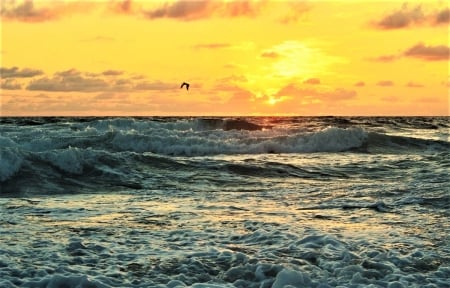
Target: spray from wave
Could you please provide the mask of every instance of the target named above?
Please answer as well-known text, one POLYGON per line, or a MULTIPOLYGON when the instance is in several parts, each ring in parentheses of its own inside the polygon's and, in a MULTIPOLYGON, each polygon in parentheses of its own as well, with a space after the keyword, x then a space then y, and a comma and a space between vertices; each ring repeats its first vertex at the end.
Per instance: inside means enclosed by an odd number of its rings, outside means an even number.
POLYGON ((120 182, 126 186, 135 186, 139 181, 131 180, 127 172, 144 163, 177 162, 170 157, 191 157, 225 155, 304 153, 410 153, 415 150, 446 151, 450 148, 450 144, 445 141, 388 135, 380 132, 373 132, 347 121, 334 121, 334 125, 299 126, 295 119, 276 119, 270 123, 257 122, 253 119, 219 118, 177 118, 145 119, 123 118, 77 120, 61 118, 44 121, 35 120, 20 123, 4 133, 0 138, 0 181, 5 182, 13 178, 32 178, 37 175, 36 183, 41 175, 53 177, 60 175, 102 177, 126 179, 120 182), (153 159, 149 161, 150 154, 153 159))

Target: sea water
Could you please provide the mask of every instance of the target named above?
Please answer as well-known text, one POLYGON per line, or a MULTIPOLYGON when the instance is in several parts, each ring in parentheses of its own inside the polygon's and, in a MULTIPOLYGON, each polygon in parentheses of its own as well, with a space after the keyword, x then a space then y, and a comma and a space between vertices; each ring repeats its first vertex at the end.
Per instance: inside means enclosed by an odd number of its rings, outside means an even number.
POLYGON ((194 117, 17 118, 2 117, 0 125, 0 287, 344 287, 450 287, 450 264, 449 117, 278 117, 216 118, 194 117))

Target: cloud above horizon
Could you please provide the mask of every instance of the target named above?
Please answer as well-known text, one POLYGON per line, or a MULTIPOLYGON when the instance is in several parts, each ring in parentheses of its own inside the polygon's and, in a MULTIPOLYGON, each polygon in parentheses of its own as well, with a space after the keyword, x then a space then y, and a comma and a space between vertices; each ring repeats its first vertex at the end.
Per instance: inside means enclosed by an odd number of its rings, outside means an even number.
MULTIPOLYGON (((183 21, 192 21, 213 18, 229 18, 244 17, 251 18, 261 15, 272 3, 268 0, 190 0, 156 1, 114 0, 104 1, 59 1, 47 2, 32 0, 4 0, 0 9, 0 14, 3 19, 9 21, 17 21, 31 23, 39 23, 59 20, 63 17, 75 14, 84 14, 99 9, 104 12, 108 13, 133 16, 148 20, 167 19, 171 19, 183 21)), ((283 24, 289 24, 297 22, 311 9, 311 4, 304 1, 298 2, 289 2, 286 10, 279 15, 276 21, 283 24)), ((445 17, 445 15, 441 15, 440 19, 445 17)))
POLYGON ((422 43, 419 43, 404 52, 404 56, 417 58, 428 61, 433 61, 448 60, 450 57, 450 48, 444 45, 428 46, 422 43))
POLYGON ((8 20, 15 20, 27 22, 39 22, 51 20, 55 19, 58 17, 57 13, 53 10, 49 8, 36 8, 32 0, 22 1, 22 3, 15 6, 16 2, 14 1, 2 1, 2 6, 0 11, 0 15, 4 18, 8 20))
POLYGON ((44 74, 44 71, 28 68, 19 69, 18 67, 4 68, 6 67, 0 67, 0 78, 28 78, 44 74))
POLYGON ((423 42, 420 42, 415 45, 407 49, 400 54, 384 55, 373 58, 368 58, 368 60, 376 62, 387 63, 392 62, 398 60, 403 57, 407 57, 419 59, 425 61, 445 61, 450 59, 450 47, 443 45, 437 45, 433 46, 424 44, 423 42))
POLYGON ((107 90, 109 87, 108 83, 104 80, 99 78, 86 75, 84 75, 80 72, 74 69, 58 72, 51 78, 46 77, 34 80, 30 82, 26 89, 34 91, 50 91, 67 92, 71 91, 86 92, 97 92, 107 90))
POLYGON ((303 83, 303 84, 316 85, 320 84, 321 83, 320 79, 316 78, 308 78, 310 79, 306 79, 303 83))
POLYGON ((51 21, 59 19, 61 16, 76 13, 84 13, 93 7, 93 3, 88 1, 64 2, 63 1, 53 2, 44 6, 37 6, 33 0, 24 0, 20 3, 19 1, 2 1, 2 4, 0 8, 0 14, 3 20, 28 22, 31 23, 51 21))
POLYGON ((379 62, 386 63, 392 62, 397 60, 401 57, 398 55, 383 55, 376 57, 372 58, 368 58, 368 60, 375 62, 379 62))
POLYGON ((423 84, 411 81, 407 83, 406 86, 412 88, 421 88, 426 87, 423 84))
POLYGON ((311 9, 311 5, 305 1, 292 1, 294 2, 289 2, 289 11, 286 15, 282 16, 279 20, 280 23, 285 24, 289 24, 297 22, 302 18, 302 16, 306 14, 311 9))
POLYGON ((261 8, 268 2, 264 0, 259 1, 241 0, 225 1, 209 0, 187 1, 183 0, 179 0, 174 2, 162 4, 160 7, 143 11, 144 17, 151 20, 163 18, 171 18, 186 21, 197 20, 214 16, 225 18, 242 17, 252 17, 260 14, 261 8))
POLYGON ((427 13, 423 10, 421 5, 418 5, 412 8, 409 7, 407 3, 404 3, 400 9, 391 12, 382 17, 381 19, 374 22, 373 25, 376 28, 384 30, 391 30, 407 28, 414 26, 423 26, 427 25, 432 26, 436 26, 448 24, 450 20, 450 11, 448 7, 444 8, 441 10, 427 13))
POLYGON ((270 58, 274 59, 278 58, 282 56, 279 52, 267 50, 268 51, 263 51, 260 56, 264 58, 270 58))
POLYGON ((232 47, 232 45, 228 43, 209 43, 205 44, 198 44, 192 47, 195 49, 221 49, 228 48, 232 47))
MULTIPOLYGON (((64 92, 85 92, 89 93, 94 92, 134 92, 154 90, 169 90, 177 88, 178 84, 167 83, 160 81, 150 81, 144 78, 132 76, 130 77, 124 76, 125 72, 117 70, 106 70, 100 73, 81 72, 76 69, 71 69, 63 71, 57 72, 51 77, 47 76, 32 80, 28 84, 24 89, 31 91, 64 92)), ((8 87, 18 87, 13 85, 13 82, 3 83, 8 87)))
POLYGON ((19 83, 14 79, 7 79, 3 80, 2 78, 2 80, 0 83, 0 89, 9 90, 18 90, 22 89, 22 85, 19 83))
MULTIPOLYGON (((326 88, 327 89, 313 88, 304 88, 299 85, 295 83, 290 83, 282 88, 277 92, 275 96, 279 97, 286 96, 299 99, 308 99, 311 101, 329 102, 333 102, 351 99, 357 97, 357 92, 353 90, 349 90, 344 88, 336 88, 332 89, 326 88)), ((308 85, 308 83, 305 84, 308 85)))
POLYGON ((390 87, 394 86, 394 82, 390 80, 383 80, 376 83, 377 86, 386 87, 390 87))

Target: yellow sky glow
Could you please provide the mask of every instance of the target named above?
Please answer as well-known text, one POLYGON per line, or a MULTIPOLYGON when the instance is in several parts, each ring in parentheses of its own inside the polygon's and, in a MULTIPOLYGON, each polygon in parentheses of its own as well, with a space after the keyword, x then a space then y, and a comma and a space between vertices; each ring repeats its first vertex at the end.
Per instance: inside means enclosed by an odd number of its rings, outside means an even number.
POLYGON ((1 89, 0 116, 62 115, 449 115, 449 23, 450 13, 447 1, 426 1, 406 3, 402 1, 335 1, 203 0, 141 1, 135 0, 75 1, 1 0, 1 89), (179 88, 184 80, 191 84, 189 91, 179 88))

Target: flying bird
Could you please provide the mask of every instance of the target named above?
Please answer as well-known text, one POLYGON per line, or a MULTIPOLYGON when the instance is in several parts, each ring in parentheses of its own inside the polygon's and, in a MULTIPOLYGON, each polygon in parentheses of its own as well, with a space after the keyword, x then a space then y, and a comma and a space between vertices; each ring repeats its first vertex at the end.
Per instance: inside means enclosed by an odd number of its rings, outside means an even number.
POLYGON ((183 82, 180 87, 180 88, 184 88, 182 87, 186 86, 186 90, 190 90, 189 89, 190 84, 185 82, 183 82))

